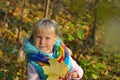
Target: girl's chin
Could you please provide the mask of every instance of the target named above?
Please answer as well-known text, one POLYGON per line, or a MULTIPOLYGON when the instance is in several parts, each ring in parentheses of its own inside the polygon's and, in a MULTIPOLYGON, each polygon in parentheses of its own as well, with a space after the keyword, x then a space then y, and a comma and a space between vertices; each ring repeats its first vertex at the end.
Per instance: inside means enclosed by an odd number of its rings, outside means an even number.
POLYGON ((42 52, 46 52, 46 50, 44 49, 40 49, 40 48, 38 49, 42 52))
POLYGON ((46 54, 47 50, 45 49, 40 49, 40 48, 38 49, 42 52, 45 52, 46 54))
POLYGON ((48 53, 52 53, 52 51, 44 50, 38 49, 42 52, 44 52, 50 54, 48 53))

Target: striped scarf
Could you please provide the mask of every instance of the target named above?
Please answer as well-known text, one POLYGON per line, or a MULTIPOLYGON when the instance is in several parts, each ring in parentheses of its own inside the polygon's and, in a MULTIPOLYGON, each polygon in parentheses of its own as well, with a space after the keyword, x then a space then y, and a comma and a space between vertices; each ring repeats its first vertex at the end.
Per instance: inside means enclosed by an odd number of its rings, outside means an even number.
POLYGON ((28 41, 28 39, 26 39, 24 40, 24 44, 23 48, 26 54, 27 58, 27 62, 32 64, 35 68, 41 80, 46 80, 47 76, 47 75, 44 74, 44 69, 43 71, 42 66, 50 64, 48 62, 49 59, 55 59, 59 62, 64 61, 65 63, 65 65, 66 63, 69 71, 71 67, 71 61, 70 63, 69 55, 67 51, 64 47, 60 45, 61 41, 58 39, 57 38, 56 43, 53 48, 53 55, 52 56, 44 52, 39 51, 32 43, 33 42, 28 41))

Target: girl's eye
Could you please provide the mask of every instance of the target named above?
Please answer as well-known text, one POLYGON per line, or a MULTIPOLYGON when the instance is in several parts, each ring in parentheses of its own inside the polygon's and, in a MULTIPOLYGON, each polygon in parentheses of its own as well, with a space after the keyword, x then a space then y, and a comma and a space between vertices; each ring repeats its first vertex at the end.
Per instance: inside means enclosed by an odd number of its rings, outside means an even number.
POLYGON ((51 38, 47 37, 46 37, 47 40, 51 38))
POLYGON ((41 36, 38 36, 35 38, 40 39, 41 39, 41 36))

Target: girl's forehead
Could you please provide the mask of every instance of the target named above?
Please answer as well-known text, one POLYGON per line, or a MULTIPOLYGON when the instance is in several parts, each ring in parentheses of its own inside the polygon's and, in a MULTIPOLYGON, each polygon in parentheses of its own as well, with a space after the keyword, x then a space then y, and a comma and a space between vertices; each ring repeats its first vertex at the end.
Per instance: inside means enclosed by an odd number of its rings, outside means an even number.
POLYGON ((36 35, 56 35, 54 34, 56 33, 52 32, 47 31, 49 32, 45 32, 41 31, 43 32, 37 32, 36 35))
POLYGON ((43 28, 39 29, 38 28, 35 35, 54 35, 52 36, 56 35, 54 30, 51 28, 47 29, 43 28))

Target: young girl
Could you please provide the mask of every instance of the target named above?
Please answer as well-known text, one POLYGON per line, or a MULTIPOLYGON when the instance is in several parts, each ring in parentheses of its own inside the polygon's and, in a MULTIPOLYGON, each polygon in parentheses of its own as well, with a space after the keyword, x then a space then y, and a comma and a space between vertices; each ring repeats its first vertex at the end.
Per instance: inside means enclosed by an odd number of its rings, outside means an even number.
POLYGON ((69 54, 69 52, 68 48, 64 47, 62 42, 58 37, 58 32, 57 23, 54 21, 53 20, 44 18, 44 19, 39 20, 35 25, 33 29, 33 32, 31 37, 30 40, 25 39, 24 42, 24 47, 23 47, 25 52, 27 56, 28 68, 28 80, 47 80, 47 76, 48 77, 45 73, 44 75, 44 69, 41 67, 45 65, 44 64, 49 64, 49 59, 54 59, 58 60, 58 62, 64 61, 68 68, 68 71, 65 77, 63 78, 59 78, 59 80, 77 80, 81 79, 83 75, 83 71, 81 67, 75 62, 69 54), (42 64, 40 64, 41 62, 42 64))

